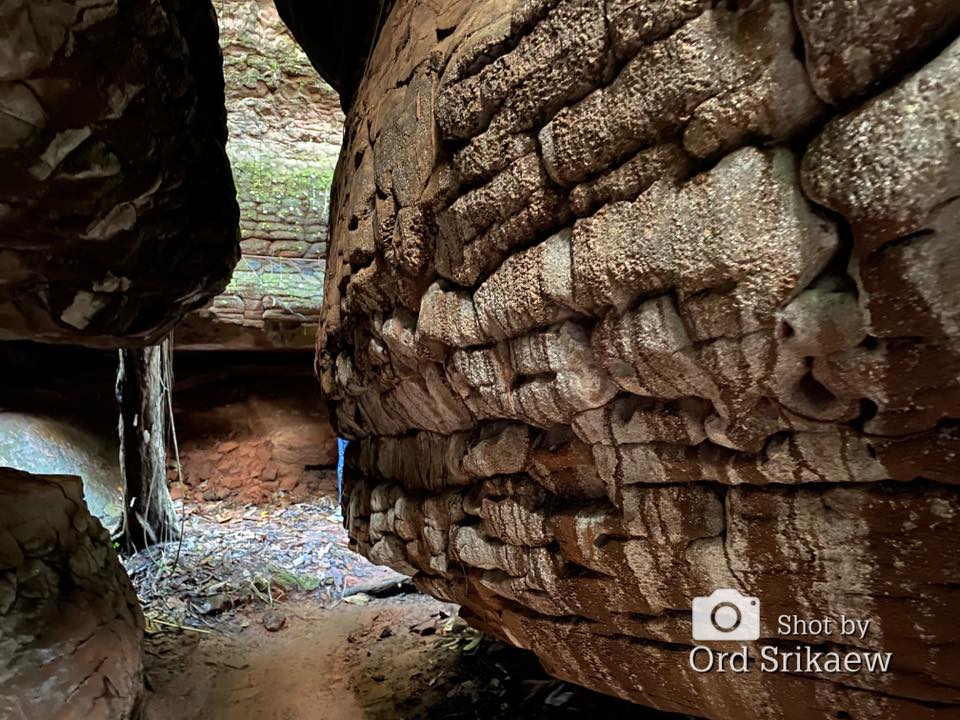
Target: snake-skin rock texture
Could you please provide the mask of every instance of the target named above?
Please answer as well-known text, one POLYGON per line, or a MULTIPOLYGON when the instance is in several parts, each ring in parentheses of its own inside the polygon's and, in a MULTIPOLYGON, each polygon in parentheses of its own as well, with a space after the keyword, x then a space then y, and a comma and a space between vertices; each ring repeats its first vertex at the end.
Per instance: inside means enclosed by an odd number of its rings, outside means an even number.
POLYGON ((188 311, 200 306, 224 288, 238 256, 238 210, 227 157, 223 77, 216 22, 209 0, 103 0, 10 0, 0 4, 0 340, 23 338, 104 346, 156 343, 188 311))
POLYGON ((351 438, 346 460, 345 518, 354 546, 373 560, 411 574, 421 589, 462 605, 474 624, 535 652, 557 676, 648 705, 707 718, 940 720, 960 717, 960 585, 960 470, 960 94, 959 5, 949 1, 756 0, 752 2, 588 0, 398 0, 389 13, 351 108, 336 182, 317 368, 343 434, 351 438), (865 636, 813 638, 818 650, 892 652, 887 673, 699 673, 690 667, 692 598, 734 588, 762 601, 761 644, 792 648, 812 638, 777 631, 779 614, 872 620, 865 636))

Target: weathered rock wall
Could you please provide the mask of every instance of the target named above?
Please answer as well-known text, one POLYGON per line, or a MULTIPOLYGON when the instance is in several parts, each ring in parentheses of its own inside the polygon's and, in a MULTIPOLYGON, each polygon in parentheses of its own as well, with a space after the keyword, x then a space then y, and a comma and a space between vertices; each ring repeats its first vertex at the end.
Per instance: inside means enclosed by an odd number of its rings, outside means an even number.
POLYGON ((960 6, 950 0, 667 2, 399 0, 388 17, 347 120, 346 143, 337 171, 317 368, 341 432, 353 438, 347 457, 347 525, 356 547, 370 558, 414 575, 420 588, 464 606, 477 625, 535 651, 555 674, 647 705, 712 718, 960 718, 958 587, 960 404, 960 214, 960 6), (885 674, 696 673, 689 667, 691 600, 722 586, 762 598, 762 641, 792 647, 803 637, 774 631, 778 614, 868 618, 874 629, 860 641, 833 637, 819 647, 893 652, 892 671, 885 674))
POLYGON ((0 717, 21 720, 133 720, 138 717, 143 683, 142 645, 143 619, 135 592, 110 543, 109 533, 87 512, 79 477, 34 475, 0 467, 0 717))
POLYGON ((312 348, 319 317, 328 235, 329 190, 343 132, 343 116, 336 93, 318 76, 306 56, 287 31, 270 0, 221 0, 216 6, 220 21, 230 140, 228 146, 241 211, 241 259, 226 290, 178 329, 178 346, 200 349, 232 348, 239 349, 312 348))
POLYGON ((329 189, 342 138, 343 118, 336 93, 320 79, 302 50, 292 39, 269 0, 222 0, 216 5, 221 27, 220 41, 223 52, 230 155, 241 209, 242 253, 253 256, 322 259, 326 250, 329 189))
POLYGON ((337 158, 342 137, 343 117, 337 95, 318 75, 279 17, 273 3, 268 0, 215 0, 214 5, 220 23, 220 45, 223 51, 227 117, 231 140, 243 143, 262 142, 285 146, 285 157, 298 156, 315 165, 337 158))
POLYGON ((215 17, 209 3, 166 0, 145 4, 108 1, 96 4, 67 0, 55 2, 6 2, 0 9, 0 218, 0 340, 27 338, 105 346, 154 343, 188 312, 200 306, 224 288, 237 257, 238 212, 227 158, 223 84, 215 17))
POLYGON ((176 346, 188 350, 219 350, 224 349, 247 350, 304 349, 314 344, 320 316, 325 260, 313 258, 301 259, 242 255, 226 290, 208 305, 187 317, 176 329, 176 346))

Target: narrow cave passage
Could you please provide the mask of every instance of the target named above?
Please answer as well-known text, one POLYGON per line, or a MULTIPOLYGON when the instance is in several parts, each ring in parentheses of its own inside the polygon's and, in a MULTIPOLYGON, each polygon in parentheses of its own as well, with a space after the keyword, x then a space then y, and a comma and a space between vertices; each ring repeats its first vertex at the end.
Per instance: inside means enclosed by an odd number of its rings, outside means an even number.
MULTIPOLYGON (((168 458, 169 486, 177 516, 183 519, 183 537, 121 558, 134 587, 110 601, 138 605, 144 622, 145 719, 240 720, 259 716, 305 720, 424 718, 579 718, 584 712, 622 710, 631 706, 548 677, 532 655, 480 635, 457 617, 458 607, 417 593, 405 578, 350 551, 337 496, 335 441, 323 405, 312 392, 312 355, 296 352, 191 350, 175 353, 174 411, 183 481, 177 479, 174 453, 168 458)), ((25 467, 35 473, 80 475, 89 510, 115 533, 119 530, 121 505, 114 396, 115 352, 8 342, 0 348, 0 372, 24 381, 6 392, 0 418, 0 465, 25 467)), ((105 645, 110 680, 123 692, 133 691, 134 675, 125 688, 118 679, 137 666, 139 651, 134 615, 128 615, 129 629, 108 625, 126 644, 105 645)), ((0 520, 9 521, 5 511, 37 509, 19 496, 3 494, 0 520)), ((70 654, 61 671, 81 677, 90 671, 82 656, 70 654)), ((105 588, 97 584, 97 599, 83 595, 82 602, 98 604, 105 588)))
POLYGON ((405 577, 350 550, 339 501, 337 439, 314 372, 314 341, 322 304, 331 182, 344 128, 339 96, 317 74, 278 17, 271 1, 216 0, 224 74, 228 155, 239 207, 239 260, 222 292, 184 317, 171 334, 170 367, 139 383, 133 365, 145 360, 138 348, 123 349, 125 375, 118 381, 118 350, 20 340, 0 342, 0 376, 17 379, 0 390, 0 720, 123 719, 242 720, 255 717, 300 720, 427 718, 561 718, 632 706, 549 677, 534 656, 471 630, 458 616, 458 606, 421 595, 405 577), (171 518, 155 537, 138 525, 133 549, 124 517, 139 497, 125 497, 118 424, 133 443, 125 450, 142 476, 141 453, 157 451, 166 457, 158 510, 171 518), (54 677, 68 699, 60 710, 58 692, 39 692, 54 677), (46 663, 50 634, 57 634, 58 663, 46 663), (4 644, 12 635, 23 645, 10 657, 4 644), (118 423, 118 406, 130 396, 135 402, 118 423), (46 536, 46 522, 57 523, 57 541, 46 536), (120 551, 122 567, 112 561, 113 549, 120 551))

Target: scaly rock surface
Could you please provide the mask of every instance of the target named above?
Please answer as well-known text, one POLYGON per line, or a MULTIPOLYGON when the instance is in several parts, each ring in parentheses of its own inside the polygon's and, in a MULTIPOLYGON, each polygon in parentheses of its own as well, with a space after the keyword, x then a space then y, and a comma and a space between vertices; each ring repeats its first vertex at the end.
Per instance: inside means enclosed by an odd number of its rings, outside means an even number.
POLYGON ((80 478, 69 476, 35 475, 0 467, 0 717, 27 720, 131 720, 138 718, 143 684, 143 618, 135 592, 112 547, 109 533, 87 512, 80 478))
POLYGON ((795 0, 795 13, 804 39, 807 64, 813 86, 819 96, 828 103, 839 104, 858 97, 901 74, 903 68, 930 53, 931 49, 950 41, 960 27, 960 5, 952 0, 888 0, 865 3, 854 0, 795 0))
POLYGON ((173 0, 144 3, 15 0, 0 7, 3 42, 0 51, 0 275, 0 340, 27 338, 105 346, 154 343, 184 315, 224 289, 237 257, 238 213, 227 156, 223 85, 216 20, 210 3, 173 0))
POLYGON ((386 20, 347 117, 346 142, 336 176, 317 368, 342 433, 352 438, 346 459, 344 516, 354 545, 371 559, 413 575, 420 589, 462 605, 474 624, 536 653, 557 676, 665 710, 715 719, 960 719, 958 588, 960 405, 960 260, 956 248, 960 174, 955 3, 667 0, 656 3, 586 0, 397 0, 386 20), (691 600, 719 588, 733 588, 762 601, 761 641, 791 650, 812 638, 777 631, 780 614, 871 620, 864 637, 818 637, 816 650, 892 652, 888 673, 717 673, 691 669, 691 600))

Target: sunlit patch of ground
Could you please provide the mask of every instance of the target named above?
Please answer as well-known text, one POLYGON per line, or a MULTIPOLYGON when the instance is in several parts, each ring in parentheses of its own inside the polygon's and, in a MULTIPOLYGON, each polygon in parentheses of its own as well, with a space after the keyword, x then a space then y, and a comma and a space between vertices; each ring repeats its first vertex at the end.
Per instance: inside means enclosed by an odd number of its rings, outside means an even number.
POLYGON ((308 503, 268 506, 242 506, 219 503, 177 503, 184 520, 183 541, 156 546, 123 561, 135 585, 146 615, 148 634, 166 628, 215 629, 219 632, 231 631, 248 619, 238 616, 239 609, 269 607, 293 597, 312 600, 322 607, 363 586, 404 579, 389 569, 371 565, 365 558, 349 551, 336 498, 322 497, 308 503))
POLYGON ((554 718, 621 718, 625 720, 674 720, 679 716, 668 716, 549 678, 532 655, 475 633, 456 618, 456 607, 422 595, 408 595, 324 608, 313 602, 298 600, 280 605, 286 621, 281 631, 269 632, 262 626, 263 613, 242 611, 249 624, 242 632, 229 634, 168 634, 152 636, 147 646, 147 674, 152 691, 147 702, 146 720, 476 720, 546 720, 554 718))

